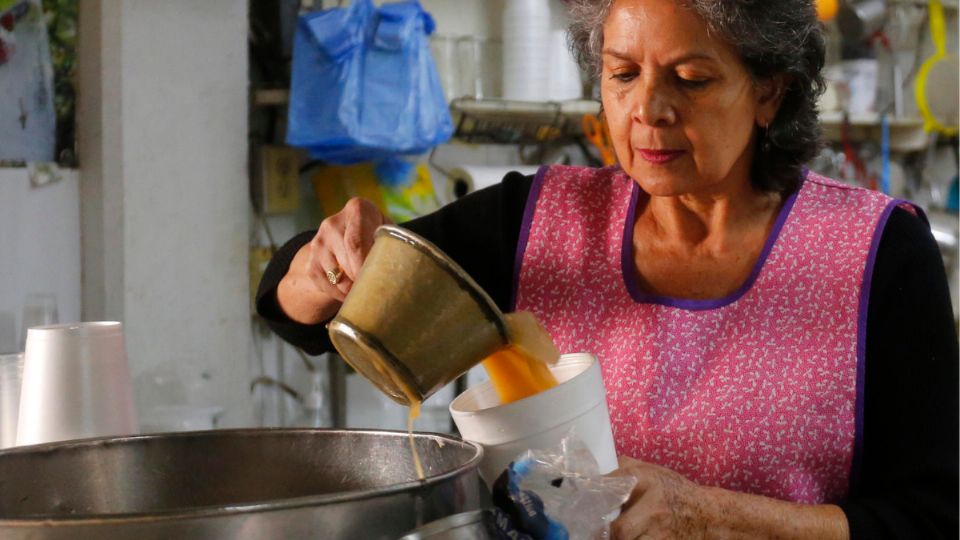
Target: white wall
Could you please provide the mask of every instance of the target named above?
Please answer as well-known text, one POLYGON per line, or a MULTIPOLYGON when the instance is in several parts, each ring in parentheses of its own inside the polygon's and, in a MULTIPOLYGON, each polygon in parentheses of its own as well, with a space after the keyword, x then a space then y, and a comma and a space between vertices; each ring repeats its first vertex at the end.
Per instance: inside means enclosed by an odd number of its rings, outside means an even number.
POLYGON ((500 40, 502 32, 502 23, 501 18, 504 2, 510 0, 421 0, 421 4, 433 17, 437 25, 436 32, 443 35, 463 36, 467 35, 500 40))
POLYGON ((31 187, 27 168, 0 168, 0 353, 15 352, 20 331, 23 306, 26 295, 33 292, 52 293, 56 295, 59 318, 61 322, 77 321, 80 316, 80 243, 79 184, 77 171, 60 171, 61 180, 41 187, 31 187))
POLYGON ((131 0, 92 0, 80 4, 80 116, 78 120, 82 174, 84 319, 117 318, 124 322, 137 404, 142 417, 155 404, 221 405, 227 410, 224 425, 249 425, 251 418, 248 392, 250 333, 248 301, 247 56, 247 6, 244 0, 167 1, 131 0))

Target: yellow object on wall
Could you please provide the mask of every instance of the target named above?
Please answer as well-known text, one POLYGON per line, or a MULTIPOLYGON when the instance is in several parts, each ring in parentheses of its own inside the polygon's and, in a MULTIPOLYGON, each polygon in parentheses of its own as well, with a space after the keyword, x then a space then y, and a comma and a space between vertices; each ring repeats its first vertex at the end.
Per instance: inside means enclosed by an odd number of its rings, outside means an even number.
POLYGON ((319 167, 312 173, 311 178, 321 211, 326 216, 330 216, 339 212, 350 198, 359 197, 366 199, 374 203, 382 212, 386 213, 386 206, 372 163, 363 163, 361 164, 344 166, 330 165, 319 167))
POLYGON ((312 173, 311 178, 321 211, 326 217, 339 212, 351 197, 360 197, 371 201, 386 215, 398 223, 412 219, 436 210, 438 205, 428 168, 425 164, 419 164, 410 172, 412 176, 406 186, 386 187, 379 182, 375 169, 375 165, 370 162, 355 165, 343 166, 330 165, 319 167, 312 173))
POLYGON ((839 8, 839 4, 838 0, 816 0, 816 6, 817 16, 820 21, 826 22, 834 18, 837 14, 839 8))
POLYGON ((924 119, 924 128, 928 131, 935 131, 947 136, 957 135, 960 130, 958 125, 957 110, 958 79, 960 79, 960 60, 957 55, 947 51, 946 27, 942 5, 939 0, 930 0, 929 5, 930 32, 935 48, 934 54, 923 62, 916 76, 915 89, 915 99, 922 118, 924 119))

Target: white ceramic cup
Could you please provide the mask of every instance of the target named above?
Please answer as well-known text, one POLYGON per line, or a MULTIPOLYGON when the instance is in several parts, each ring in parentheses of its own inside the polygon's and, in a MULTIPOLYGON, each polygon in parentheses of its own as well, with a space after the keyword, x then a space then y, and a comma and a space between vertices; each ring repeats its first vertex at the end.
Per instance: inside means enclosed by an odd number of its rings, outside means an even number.
POLYGON ((121 322, 85 322, 33 327, 28 329, 16 445, 26 445, 90 437, 138 434, 137 422, 121 322))
POLYGON ((558 363, 550 368, 559 384, 555 387, 518 401, 502 405, 490 381, 469 388, 450 404, 450 411, 463 439, 483 445, 484 453, 480 466, 480 475, 489 486, 510 463, 526 450, 548 448, 558 444, 572 427, 576 436, 583 440, 598 462, 600 472, 605 474, 617 469, 617 459, 600 367, 594 356, 584 353, 562 355, 558 363))

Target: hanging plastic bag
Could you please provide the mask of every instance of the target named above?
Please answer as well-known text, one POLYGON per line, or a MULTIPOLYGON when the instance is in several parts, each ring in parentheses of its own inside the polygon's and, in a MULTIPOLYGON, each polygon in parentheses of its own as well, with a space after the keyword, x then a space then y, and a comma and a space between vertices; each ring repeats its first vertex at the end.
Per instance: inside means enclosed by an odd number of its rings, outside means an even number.
POLYGON ((288 120, 287 144, 306 148, 313 157, 337 164, 384 160, 398 155, 419 154, 449 139, 453 132, 453 126, 427 40, 435 26, 432 17, 414 0, 387 4, 375 9, 372 0, 355 0, 349 7, 328 9, 301 16, 295 36, 292 81, 288 120))

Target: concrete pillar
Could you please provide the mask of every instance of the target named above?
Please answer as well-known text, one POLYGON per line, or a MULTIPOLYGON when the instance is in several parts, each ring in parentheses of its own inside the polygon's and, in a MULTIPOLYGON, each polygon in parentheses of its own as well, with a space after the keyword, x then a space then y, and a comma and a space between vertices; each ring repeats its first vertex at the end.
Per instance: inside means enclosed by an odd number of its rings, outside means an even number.
POLYGON ((223 405, 225 425, 248 425, 251 417, 248 389, 250 342, 248 271, 247 85, 247 3, 243 0, 168 0, 86 0, 80 3, 78 140, 81 173, 83 319, 116 319, 124 322, 137 403, 141 417, 157 404, 223 405))

